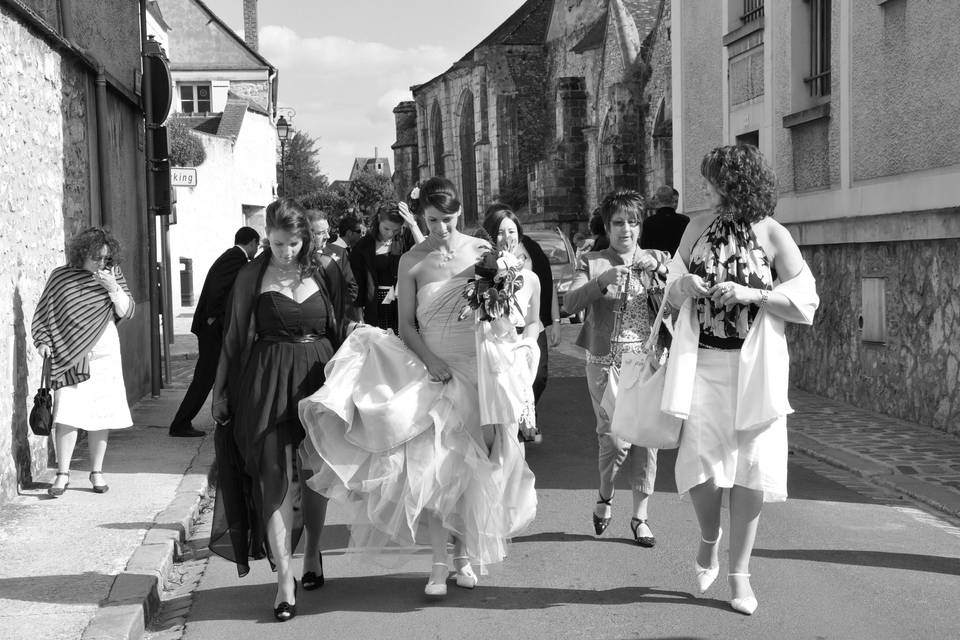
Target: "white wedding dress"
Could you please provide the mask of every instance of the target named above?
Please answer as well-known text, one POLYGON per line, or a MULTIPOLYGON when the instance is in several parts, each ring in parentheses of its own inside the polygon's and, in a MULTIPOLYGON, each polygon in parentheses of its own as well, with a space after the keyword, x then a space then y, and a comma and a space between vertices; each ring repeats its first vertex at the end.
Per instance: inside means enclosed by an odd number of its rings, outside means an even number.
MULTIPOLYGON (((445 527, 464 541, 466 554, 481 568, 505 558, 507 541, 533 521, 537 503, 533 475, 525 461, 523 446, 518 442, 516 425, 496 425, 494 441, 488 451, 482 436, 478 383, 477 332, 472 317, 458 321, 464 277, 424 285, 417 294, 417 318, 421 334, 429 349, 449 365, 453 378, 445 384, 430 381, 425 365, 393 333, 370 327, 357 328, 327 364, 325 386, 300 403, 299 414, 307 435, 301 449, 305 465, 315 472, 306 482, 321 494, 345 504, 350 510, 352 547, 376 552, 427 543, 425 512, 438 513, 445 527)), ((507 410, 482 411, 486 414, 510 415, 518 410, 512 406, 507 410)), ((508 396, 499 393, 494 403, 509 402, 508 396)))

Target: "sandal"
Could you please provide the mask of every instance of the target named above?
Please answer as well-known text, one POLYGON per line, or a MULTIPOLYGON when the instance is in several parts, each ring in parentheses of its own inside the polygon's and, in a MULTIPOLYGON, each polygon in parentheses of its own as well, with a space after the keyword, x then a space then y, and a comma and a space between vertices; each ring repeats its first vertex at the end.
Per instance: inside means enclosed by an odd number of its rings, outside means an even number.
POLYGON ((647 519, 641 519, 635 517, 631 518, 630 527, 632 531, 635 542, 640 546, 646 548, 652 548, 656 545, 656 540, 654 536, 642 536, 638 535, 639 527, 647 523, 647 519))
MULTIPOLYGON (((598 516, 595 511, 593 514, 593 524, 595 529, 596 535, 602 535, 609 525, 611 520, 612 516, 602 517, 598 516)), ((599 500, 595 503, 599 505, 603 504, 611 507, 613 495, 605 499, 598 493, 599 500)))
POLYGON ((478 578, 471 567, 469 557, 465 556, 458 556, 454 558, 454 567, 456 574, 455 582, 457 586, 468 589, 472 589, 476 587, 478 583, 478 578), (462 560, 466 562, 458 568, 456 565, 458 560, 462 560))
POLYGON ((322 552, 318 552, 320 567, 319 575, 313 571, 304 572, 301 578, 301 584, 306 591, 311 591, 321 588, 324 584, 324 578, 322 556, 322 552))
POLYGON ((47 492, 49 496, 54 497, 60 497, 70 485, 69 478, 70 474, 69 472, 56 472, 56 477, 65 476, 69 479, 68 480, 62 487, 51 486, 47 492))

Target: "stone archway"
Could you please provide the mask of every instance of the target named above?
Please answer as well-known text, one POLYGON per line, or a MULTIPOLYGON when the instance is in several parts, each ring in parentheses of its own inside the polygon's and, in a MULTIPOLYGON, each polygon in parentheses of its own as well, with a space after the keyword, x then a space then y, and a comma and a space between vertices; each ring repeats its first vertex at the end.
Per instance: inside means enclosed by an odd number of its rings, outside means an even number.
POLYGON ((475 152, 476 132, 474 114, 474 98, 471 91, 466 90, 461 97, 461 104, 459 114, 459 139, 461 170, 461 202, 463 206, 463 226, 474 226, 478 225, 477 196, 476 154, 475 152))

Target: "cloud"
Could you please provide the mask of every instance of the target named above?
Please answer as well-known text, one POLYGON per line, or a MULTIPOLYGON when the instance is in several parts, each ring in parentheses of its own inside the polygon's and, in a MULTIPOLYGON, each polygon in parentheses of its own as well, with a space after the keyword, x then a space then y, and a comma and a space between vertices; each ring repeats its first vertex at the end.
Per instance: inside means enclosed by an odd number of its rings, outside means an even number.
POLYGON ((259 36, 260 53, 279 69, 279 106, 295 108, 294 126, 320 139, 318 163, 331 179, 346 178, 355 156, 371 156, 376 146, 382 155, 391 156, 390 146, 395 140, 393 108, 401 101, 413 99, 408 87, 424 82, 445 71, 459 56, 441 46, 423 45, 400 48, 377 42, 358 41, 336 36, 302 37, 292 28, 272 25, 261 28, 259 36))

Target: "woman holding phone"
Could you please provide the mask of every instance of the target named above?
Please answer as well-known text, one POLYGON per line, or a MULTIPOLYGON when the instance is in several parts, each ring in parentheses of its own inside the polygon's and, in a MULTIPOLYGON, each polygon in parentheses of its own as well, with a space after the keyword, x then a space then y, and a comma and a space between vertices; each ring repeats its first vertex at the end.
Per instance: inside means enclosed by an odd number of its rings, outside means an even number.
POLYGON ((104 481, 102 467, 110 430, 131 427, 132 421, 124 385, 117 322, 133 317, 135 305, 119 266, 121 244, 107 231, 97 226, 83 231, 74 238, 68 249, 68 264, 53 270, 37 305, 32 326, 34 343, 41 355, 50 360, 50 380, 55 395, 53 416, 57 459, 56 480, 47 493, 55 498, 62 495, 70 483, 70 464, 76 443, 78 428, 87 431, 91 463, 89 479, 95 493, 106 493, 109 487, 104 481))

